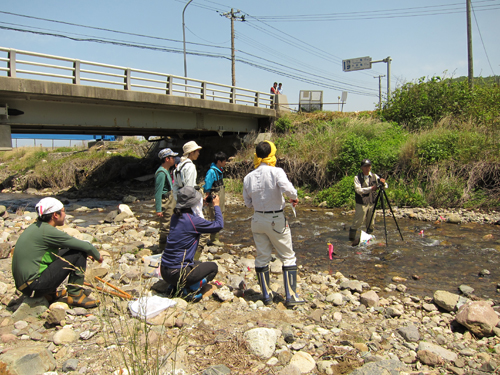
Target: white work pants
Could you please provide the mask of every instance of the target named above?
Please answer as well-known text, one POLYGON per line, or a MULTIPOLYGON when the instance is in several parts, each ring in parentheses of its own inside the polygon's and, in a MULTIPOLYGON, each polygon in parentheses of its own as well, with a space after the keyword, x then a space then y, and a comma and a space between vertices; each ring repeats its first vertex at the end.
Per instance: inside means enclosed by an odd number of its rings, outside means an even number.
POLYGON ((257 255, 255 261, 255 267, 264 267, 270 263, 273 247, 276 249, 278 258, 281 260, 284 266, 292 266, 296 264, 296 259, 292 244, 291 232, 283 212, 275 213, 261 213, 255 212, 253 216, 251 226, 255 243, 257 250, 257 255))

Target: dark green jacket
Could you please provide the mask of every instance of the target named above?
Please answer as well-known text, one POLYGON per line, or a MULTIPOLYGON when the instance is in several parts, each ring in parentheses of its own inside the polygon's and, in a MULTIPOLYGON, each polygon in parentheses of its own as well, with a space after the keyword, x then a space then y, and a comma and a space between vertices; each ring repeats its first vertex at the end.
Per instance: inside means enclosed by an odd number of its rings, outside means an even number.
POLYGON ((29 226, 20 236, 15 246, 12 262, 12 271, 15 283, 17 289, 26 282, 38 278, 47 267, 51 263, 56 260, 59 249, 66 248, 82 251, 92 256, 96 259, 100 259, 100 253, 94 246, 87 242, 79 240, 56 228, 44 222, 37 221, 29 226))

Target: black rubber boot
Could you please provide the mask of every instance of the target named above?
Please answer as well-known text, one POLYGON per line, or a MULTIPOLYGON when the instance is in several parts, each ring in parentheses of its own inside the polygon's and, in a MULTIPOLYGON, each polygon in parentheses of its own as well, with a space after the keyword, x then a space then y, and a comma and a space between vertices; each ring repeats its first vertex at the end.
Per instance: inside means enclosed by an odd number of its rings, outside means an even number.
POLYGON ((355 229, 350 228, 349 231, 349 240, 352 241, 354 240, 356 236, 357 230, 355 229))
POLYGON ((285 291, 286 296, 285 301, 285 306, 290 307, 300 304, 304 304, 306 302, 300 299, 296 291, 297 281, 297 266, 296 265, 292 266, 282 266, 285 291))
POLYGON ((257 267, 255 268, 260 286, 262 291, 263 297, 263 301, 265 305, 271 305, 273 302, 273 296, 269 286, 270 282, 270 274, 269 267, 268 265, 264 267, 257 267))

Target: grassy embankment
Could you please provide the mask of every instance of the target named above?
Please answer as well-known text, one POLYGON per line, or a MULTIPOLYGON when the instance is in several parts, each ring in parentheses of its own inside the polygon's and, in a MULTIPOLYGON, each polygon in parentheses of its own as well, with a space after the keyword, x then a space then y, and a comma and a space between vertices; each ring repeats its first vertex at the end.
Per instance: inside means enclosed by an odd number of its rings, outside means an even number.
MULTIPOLYGON (((277 155, 283 165, 289 160, 310 165, 312 177, 306 185, 299 186, 299 195, 313 194, 317 203, 325 201, 329 207, 354 207, 353 176, 360 171, 359 164, 363 158, 370 158, 373 163, 373 171, 388 180, 390 187, 386 192, 393 203, 400 206, 418 206, 483 208, 498 209, 500 202, 500 150, 498 132, 500 128, 500 87, 494 83, 478 82, 473 90, 469 90, 465 81, 434 78, 407 84, 396 90, 389 101, 376 111, 356 114, 344 114, 336 112, 318 112, 310 114, 289 114, 277 120, 273 132, 273 139, 278 149, 277 155)), ((237 154, 237 160, 251 160, 254 146, 250 146, 237 154)), ((293 177, 295 170, 289 167, 287 173, 293 177)))
POLYGON ((2 188, 14 187, 20 190, 28 188, 35 188, 40 189, 44 188, 57 189, 72 187, 80 188, 96 182, 101 185, 120 179, 121 168, 130 163, 138 163, 144 154, 143 149, 137 141, 128 139, 122 142, 105 143, 103 147, 94 147, 89 149, 81 147, 62 147, 54 149, 38 147, 26 147, 18 148, 8 151, 0 152, 0 183, 2 188))

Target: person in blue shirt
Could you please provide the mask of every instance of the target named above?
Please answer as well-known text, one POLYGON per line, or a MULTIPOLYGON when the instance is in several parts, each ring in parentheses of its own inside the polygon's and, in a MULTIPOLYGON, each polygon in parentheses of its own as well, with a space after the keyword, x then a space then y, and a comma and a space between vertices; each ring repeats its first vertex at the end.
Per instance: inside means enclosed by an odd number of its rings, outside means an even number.
MULTIPOLYGON (((217 195, 220 201, 219 207, 223 215, 225 211, 225 191, 223 179, 223 169, 227 162, 227 155, 223 152, 219 152, 215 154, 214 161, 207 172, 205 179, 205 183, 203 187, 206 197, 217 195)), ((219 232, 210 234, 209 245, 221 246, 225 245, 219 240, 219 232)), ((208 216, 209 220, 214 220, 214 208, 209 202, 208 211, 208 216)), ((208 202, 211 201, 209 197, 208 202)))
POLYGON ((193 260, 199 243, 201 233, 217 233, 224 227, 223 217, 219 205, 219 196, 213 197, 215 216, 215 221, 208 221, 194 214, 192 208, 197 205, 202 198, 201 194, 193 186, 185 186, 178 191, 176 204, 170 225, 170 231, 165 249, 162 255, 160 272, 163 279, 170 285, 169 292, 181 292, 185 298, 195 301, 200 300, 202 296, 200 289, 207 283, 214 279, 218 271, 217 263, 211 262, 202 262, 193 260))

